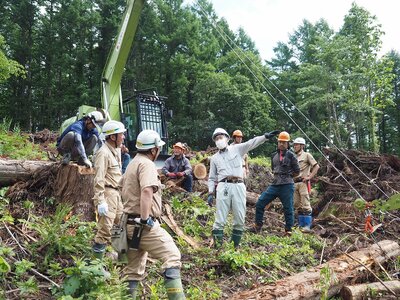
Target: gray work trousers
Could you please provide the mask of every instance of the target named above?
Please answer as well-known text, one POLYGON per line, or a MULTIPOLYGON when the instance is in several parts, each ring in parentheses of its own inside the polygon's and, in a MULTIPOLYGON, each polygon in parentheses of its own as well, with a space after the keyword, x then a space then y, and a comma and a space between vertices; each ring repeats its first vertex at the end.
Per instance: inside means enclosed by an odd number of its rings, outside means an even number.
MULTIPOLYGON (((71 160, 77 161, 81 156, 78 150, 76 143, 75 135, 76 133, 72 131, 70 131, 64 136, 59 145, 57 150, 62 154, 71 153, 71 160)), ((94 134, 90 138, 83 142, 84 149, 87 156, 91 154, 92 154, 94 148, 96 144, 98 139, 94 134)))
POLYGON ((246 189, 244 183, 232 183, 220 182, 217 187, 216 204, 216 212, 215 221, 213 225, 213 230, 223 230, 227 220, 228 213, 232 210, 233 218, 233 229, 242 231, 244 230, 246 210, 246 189))

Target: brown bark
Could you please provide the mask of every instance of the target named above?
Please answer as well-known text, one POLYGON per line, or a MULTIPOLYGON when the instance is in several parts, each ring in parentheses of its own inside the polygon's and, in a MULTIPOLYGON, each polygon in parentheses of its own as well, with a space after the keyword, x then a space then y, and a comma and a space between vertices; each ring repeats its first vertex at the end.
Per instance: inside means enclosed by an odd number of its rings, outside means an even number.
MULTIPOLYGON (((378 294, 389 294, 388 288, 395 293, 397 297, 400 297, 400 281, 396 280, 392 281, 388 281, 384 282, 384 286, 382 283, 378 282, 361 284, 349 286, 344 286, 342 289, 340 294, 343 299, 348 300, 358 300, 365 299, 370 296, 370 297, 374 295, 378 296, 378 294)), ((395 297, 394 295, 391 296, 395 297)))
POLYGON ((95 173, 93 168, 90 169, 85 167, 74 164, 69 164, 69 165, 60 167, 57 176, 55 183, 55 197, 59 202, 71 204, 73 208, 72 214, 79 215, 81 220, 88 221, 93 221, 95 218, 95 210, 92 198, 93 198, 94 194, 93 182, 95 173))
POLYGON ((368 272, 365 267, 370 268, 389 259, 400 255, 400 247, 396 242, 387 240, 379 242, 379 246, 375 244, 367 248, 350 253, 350 255, 342 255, 321 265, 300 273, 279 280, 274 283, 259 287, 253 290, 237 293, 230 299, 280 299, 284 300, 305 299, 320 299, 321 295, 320 280, 321 282, 321 270, 328 267, 331 271, 331 281, 328 287, 328 298, 338 294, 342 287, 347 284, 351 284, 355 279, 364 277, 368 272))
POLYGON ((0 187, 10 186, 19 181, 25 181, 29 179, 35 171, 41 168, 50 166, 54 164, 54 162, 44 161, 15 160, 8 160, 0 159, 0 187))
POLYGON ((191 238, 192 237, 186 235, 176 223, 173 217, 172 213, 172 209, 169 204, 164 203, 164 206, 166 211, 166 215, 161 216, 162 219, 167 225, 171 230, 175 232, 175 234, 182 238, 191 246, 195 249, 199 249, 199 247, 198 243, 191 238))

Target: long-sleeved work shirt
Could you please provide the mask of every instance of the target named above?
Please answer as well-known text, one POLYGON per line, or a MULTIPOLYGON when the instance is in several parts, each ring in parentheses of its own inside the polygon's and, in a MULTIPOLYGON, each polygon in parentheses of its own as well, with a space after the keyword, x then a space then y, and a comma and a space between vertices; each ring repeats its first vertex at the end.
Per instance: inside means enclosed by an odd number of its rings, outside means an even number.
POLYGON ((172 172, 172 173, 183 172, 187 175, 189 175, 192 173, 192 169, 191 165, 189 161, 184 155, 179 159, 177 159, 175 155, 170 156, 165 162, 164 166, 162 169, 162 173, 165 174, 172 172))
POLYGON ((283 151, 279 150, 275 152, 271 159, 271 165, 272 171, 274 175, 274 179, 271 185, 280 185, 294 183, 293 177, 297 176, 300 172, 300 168, 296 157, 294 153, 289 150, 285 150, 283 151))
POLYGON ((225 150, 221 150, 215 154, 211 158, 209 175, 208 184, 208 190, 210 194, 214 192, 215 187, 215 183, 220 181, 226 178, 231 176, 243 178, 243 167, 242 169, 243 156, 250 151, 263 143, 267 140, 264 135, 253 138, 244 143, 239 144, 235 144, 228 146, 225 150))
POLYGON ((57 140, 57 144, 56 145, 58 146, 63 138, 67 133, 71 131, 81 135, 82 139, 82 143, 89 139, 92 135, 95 135, 100 141, 99 134, 97 128, 94 128, 90 130, 87 130, 84 119, 80 119, 67 127, 61 135, 57 140))
POLYGON ((122 176, 121 169, 121 154, 119 150, 113 147, 107 142, 102 145, 102 146, 97 152, 94 158, 95 175, 94 180, 94 196, 93 198, 95 206, 105 201, 105 197, 104 194, 106 187, 117 189, 121 186, 119 186, 122 176))

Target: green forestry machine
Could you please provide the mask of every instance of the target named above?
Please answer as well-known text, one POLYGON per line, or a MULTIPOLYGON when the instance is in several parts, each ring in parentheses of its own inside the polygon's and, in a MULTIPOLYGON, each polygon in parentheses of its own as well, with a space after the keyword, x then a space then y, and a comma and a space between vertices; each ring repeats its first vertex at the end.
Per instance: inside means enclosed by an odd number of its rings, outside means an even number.
POLYGON ((160 160, 165 159, 168 149, 168 136, 166 124, 166 118, 167 112, 165 106, 165 97, 157 96, 155 92, 136 92, 131 96, 125 99, 122 98, 121 85, 121 80, 124 69, 136 32, 141 12, 144 6, 145 0, 127 0, 126 6, 120 26, 112 48, 109 53, 106 64, 103 70, 101 82, 102 108, 98 108, 85 105, 79 107, 76 116, 70 118, 63 122, 61 128, 61 133, 71 124, 80 119, 89 113, 96 110, 102 112, 104 117, 109 120, 117 120, 123 122, 127 129, 126 138, 126 143, 132 155, 135 151, 136 137, 141 130, 150 129, 157 131, 166 143, 161 154, 160 160))

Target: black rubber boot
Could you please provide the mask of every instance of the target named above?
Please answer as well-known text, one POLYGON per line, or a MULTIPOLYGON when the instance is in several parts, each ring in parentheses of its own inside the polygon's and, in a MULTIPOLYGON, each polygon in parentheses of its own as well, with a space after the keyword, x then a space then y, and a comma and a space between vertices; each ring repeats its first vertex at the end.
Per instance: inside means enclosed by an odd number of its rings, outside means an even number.
POLYGON ((238 248, 243 234, 243 231, 239 230, 235 230, 235 228, 232 233, 232 236, 231 241, 233 241, 235 249, 236 248, 238 248))
POLYGON ((129 280, 128 283, 129 293, 132 297, 132 299, 136 299, 137 295, 137 293, 138 281, 134 280, 129 280))
POLYGON ((214 242, 214 247, 217 248, 221 247, 221 246, 223 242, 223 230, 219 230, 215 229, 213 231, 212 229, 212 234, 214 242))

